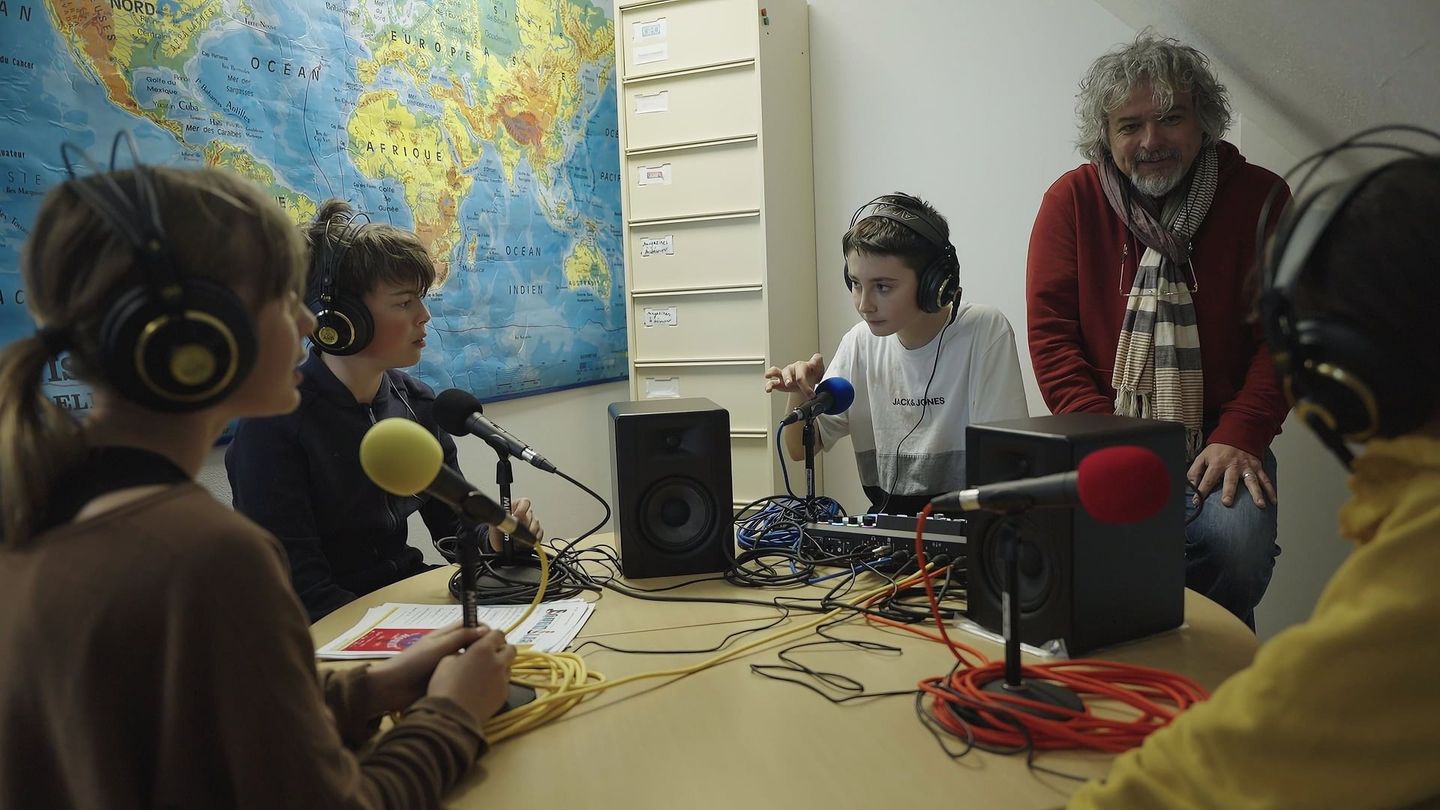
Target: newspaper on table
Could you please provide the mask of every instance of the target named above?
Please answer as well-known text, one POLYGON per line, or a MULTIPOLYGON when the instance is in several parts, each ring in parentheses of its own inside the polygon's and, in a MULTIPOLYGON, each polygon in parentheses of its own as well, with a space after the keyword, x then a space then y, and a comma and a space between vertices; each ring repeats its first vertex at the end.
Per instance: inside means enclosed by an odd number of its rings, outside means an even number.
MULTIPOLYGON (((351 659, 393 657, 435 628, 459 621, 462 615, 460 604, 438 605, 387 603, 370 609, 359 622, 334 639, 318 648, 315 656, 322 659, 351 659)), ((515 646, 528 645, 540 652, 554 653, 563 651, 579 633, 593 611, 593 604, 577 599, 542 602, 528 619, 506 637, 515 646)), ((495 628, 506 629, 523 614, 528 605, 502 606, 479 606, 477 613, 479 623, 495 628)))

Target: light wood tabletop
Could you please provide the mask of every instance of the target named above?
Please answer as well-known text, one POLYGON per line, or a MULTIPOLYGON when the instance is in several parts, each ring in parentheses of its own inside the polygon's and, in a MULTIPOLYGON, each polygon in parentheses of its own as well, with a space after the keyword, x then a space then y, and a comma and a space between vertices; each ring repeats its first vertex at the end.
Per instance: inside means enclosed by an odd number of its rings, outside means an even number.
MULTIPOLYGON (((552 723, 496 746, 446 801, 447 807, 521 807, 543 802, 548 806, 662 808, 944 806, 966 808, 1040 808, 1060 806, 1080 783, 1029 769, 1023 756, 1002 756, 976 751, 951 759, 917 718, 913 696, 876 698, 835 705, 810 690, 756 675, 749 665, 776 663, 779 649, 818 637, 809 632, 775 641, 734 660, 688 676, 629 684, 601 693, 552 723)), ((755 605, 652 602, 606 591, 574 646, 593 640, 629 649, 705 649, 735 630, 774 622, 777 610, 755 605)), ((1185 592, 1186 623, 1177 630, 1093 653, 1091 657, 1156 667, 1184 674, 1210 690, 1250 662, 1258 645, 1253 634, 1234 616, 1199 594, 1185 592)), ((832 635, 884 643, 894 650, 864 651, 851 646, 829 645, 796 653, 807 666, 856 679, 867 692, 913 690, 918 679, 947 673, 955 660, 942 645, 854 620, 834 628, 832 635)), ((368 607, 388 602, 451 603, 447 582, 454 568, 440 568, 381 589, 337 610, 311 627, 317 647, 354 625, 368 607)), ((591 645, 579 648, 589 667, 611 678, 699 663, 714 654, 640 654, 612 652, 591 645)), ((1103 776, 1111 757, 1089 751, 1040 754, 1037 764, 1078 776, 1103 776)), ((758 590, 709 581, 670 594, 768 600, 777 595, 816 595, 820 592, 758 590)), ((960 632, 961 639, 997 661, 1004 654, 998 644, 960 632)), ((813 614, 795 613, 774 629, 741 638, 736 644, 806 621, 813 614)), ((658 587, 678 580, 641 581, 640 587, 658 587)), ((946 740, 952 752, 965 748, 959 739, 946 740)))

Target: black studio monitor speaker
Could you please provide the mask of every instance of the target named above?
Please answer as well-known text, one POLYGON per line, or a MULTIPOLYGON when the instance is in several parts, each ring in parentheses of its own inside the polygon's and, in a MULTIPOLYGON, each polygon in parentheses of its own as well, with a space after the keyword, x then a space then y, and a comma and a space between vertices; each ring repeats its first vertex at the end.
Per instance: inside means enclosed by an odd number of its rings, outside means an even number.
POLYGON ((1003 565, 996 531, 1001 520, 1011 520, 1021 536, 1019 584, 1021 641, 1041 648, 1059 639, 1070 656, 1177 627, 1184 621, 1184 428, 1180 423, 1100 414, 1070 414, 1004 421, 967 427, 967 485, 972 487, 1075 470, 1083 457, 1097 449, 1119 445, 1137 445, 1158 453, 1171 475, 1170 497, 1163 508, 1149 519, 1129 525, 1106 525, 1092 519, 1081 509, 1039 509, 1008 518, 981 512, 968 513, 968 609, 971 620, 998 634, 1002 626, 1003 565))
POLYGON ((612 473, 618 542, 622 572, 628 579, 719 572, 729 569, 733 555, 732 487, 728 412, 706 398, 677 398, 614 403, 609 405, 612 473))

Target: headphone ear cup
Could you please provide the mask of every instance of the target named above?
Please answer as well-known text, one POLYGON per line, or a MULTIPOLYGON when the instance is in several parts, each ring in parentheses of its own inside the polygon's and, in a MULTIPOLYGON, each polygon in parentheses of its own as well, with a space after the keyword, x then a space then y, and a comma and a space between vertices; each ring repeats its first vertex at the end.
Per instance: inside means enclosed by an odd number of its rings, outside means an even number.
POLYGON ((941 263, 937 260, 929 263, 920 272, 917 279, 917 304, 921 310, 927 313, 938 312, 939 308, 938 298, 940 291, 938 287, 941 275, 935 268, 941 263))
POLYGON ((317 326, 311 336, 317 348, 322 352, 342 356, 355 354, 363 350, 372 341, 374 330, 373 320, 368 308, 363 301, 338 290, 329 305, 315 297, 307 302, 316 318, 317 326))
POLYGON ((101 324, 101 357, 106 378, 123 396, 152 409, 167 412, 188 412, 207 407, 229 395, 246 377, 255 363, 256 341, 253 320, 246 306, 227 288, 206 280, 190 279, 180 282, 185 309, 178 318, 144 285, 126 291, 109 310, 101 324))
POLYGON ((1295 344, 1300 356, 1292 363, 1291 390, 1298 410, 1304 415, 1315 413, 1337 433, 1352 441, 1362 441, 1374 436, 1393 437, 1416 430, 1428 419, 1434 408, 1433 398, 1427 381, 1414 379, 1414 370, 1380 347, 1374 340, 1346 324, 1327 318, 1313 318, 1295 323, 1295 344))
POLYGON ((957 300, 959 291, 958 280, 958 262, 955 257, 952 248, 947 245, 941 255, 927 265, 918 275, 917 294, 917 304, 924 312, 934 313, 957 300))
POLYGON ((842 266, 842 277, 847 290, 853 291, 853 283, 848 272, 848 260, 846 260, 842 266))

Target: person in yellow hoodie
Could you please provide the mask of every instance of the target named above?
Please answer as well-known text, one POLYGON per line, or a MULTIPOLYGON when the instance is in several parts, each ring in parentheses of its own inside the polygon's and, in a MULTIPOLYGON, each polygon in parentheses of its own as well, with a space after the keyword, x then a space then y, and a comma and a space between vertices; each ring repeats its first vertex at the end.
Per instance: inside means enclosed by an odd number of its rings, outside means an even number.
POLYGON ((1085 784, 1071 800, 1070 808, 1359 808, 1440 807, 1440 590, 1440 340, 1440 157, 1404 147, 1411 156, 1330 186, 1291 208, 1267 251, 1261 309, 1268 340, 1297 412, 1351 469, 1351 498, 1339 512, 1340 531, 1357 546, 1327 585, 1311 617, 1263 645, 1251 666, 1229 679, 1213 695, 1115 761, 1106 778, 1085 784), (1353 464, 1347 443, 1365 445, 1353 464))

